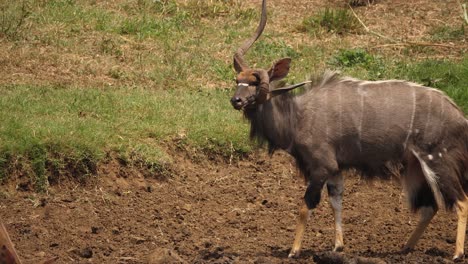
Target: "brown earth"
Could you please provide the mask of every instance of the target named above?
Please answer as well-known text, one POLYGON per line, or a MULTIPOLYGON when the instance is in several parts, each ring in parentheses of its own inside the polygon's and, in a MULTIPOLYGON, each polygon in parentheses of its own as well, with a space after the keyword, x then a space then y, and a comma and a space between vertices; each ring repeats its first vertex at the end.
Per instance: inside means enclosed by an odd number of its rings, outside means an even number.
POLYGON ((413 252, 404 255, 398 251, 416 225, 417 217, 408 212, 405 200, 397 179, 387 181, 365 182, 355 175, 347 176, 344 204, 344 215, 345 249, 343 254, 331 254, 334 234, 332 213, 325 196, 310 220, 305 237, 303 250, 299 259, 291 260, 286 257, 292 244, 297 213, 304 190, 303 180, 296 177, 290 158, 278 152, 271 159, 262 152, 249 159, 230 164, 205 157, 194 158, 180 154, 174 154, 176 165, 169 178, 145 177, 136 171, 112 163, 100 165, 99 174, 94 181, 83 186, 64 181, 50 187, 49 194, 39 194, 15 190, 15 179, 2 193, 0 214, 24 263, 33 263, 54 256, 59 256, 58 263, 177 263, 183 260, 189 263, 445 263, 450 261, 454 245, 456 222, 455 214, 439 212, 413 252))

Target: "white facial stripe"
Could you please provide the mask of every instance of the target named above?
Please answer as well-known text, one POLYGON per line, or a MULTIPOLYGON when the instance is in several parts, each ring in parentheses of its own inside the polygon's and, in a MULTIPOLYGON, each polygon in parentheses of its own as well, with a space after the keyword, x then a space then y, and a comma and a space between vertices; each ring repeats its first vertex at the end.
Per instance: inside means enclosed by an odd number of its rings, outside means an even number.
POLYGON ((249 86, 249 84, 247 83, 239 83, 236 85, 241 86, 249 86))

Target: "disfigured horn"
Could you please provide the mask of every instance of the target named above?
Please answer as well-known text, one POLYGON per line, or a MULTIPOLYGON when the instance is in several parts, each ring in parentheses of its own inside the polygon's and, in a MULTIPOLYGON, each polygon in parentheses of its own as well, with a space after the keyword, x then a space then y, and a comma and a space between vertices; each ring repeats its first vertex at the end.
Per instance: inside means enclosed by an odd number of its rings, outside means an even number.
MULTIPOLYGON (((270 89, 270 81, 280 80, 288 74, 290 66, 291 60, 290 58, 283 58, 276 62, 270 70, 258 69, 252 69, 248 67, 244 60, 244 55, 261 35, 265 27, 267 21, 266 0, 262 0, 262 12, 260 22, 254 34, 248 39, 244 41, 234 54, 234 67, 238 74, 238 80, 245 84, 254 85, 257 87, 257 93, 255 97, 255 104, 261 104, 270 99, 272 95, 270 89)), ((303 85, 304 84, 286 89, 290 90, 303 85)), ((283 93, 283 91, 276 93, 278 94, 283 93)))
POLYGON ((244 59, 244 55, 258 38, 259 38, 263 31, 265 27, 267 19, 266 6, 266 0, 262 0, 262 10, 261 19, 258 27, 257 28, 256 32, 240 46, 237 50, 234 55, 234 66, 235 70, 239 73, 243 71, 248 70, 249 68, 245 62, 244 59))

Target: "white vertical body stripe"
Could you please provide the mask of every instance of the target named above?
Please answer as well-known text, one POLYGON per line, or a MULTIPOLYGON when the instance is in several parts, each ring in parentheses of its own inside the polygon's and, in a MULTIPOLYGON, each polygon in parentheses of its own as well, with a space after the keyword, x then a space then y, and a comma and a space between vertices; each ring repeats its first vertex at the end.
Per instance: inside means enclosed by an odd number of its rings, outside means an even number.
POLYGON ((413 86, 411 86, 412 90, 412 99, 413 101, 412 106, 412 110, 410 123, 407 134, 404 144, 404 148, 408 147, 407 146, 408 141, 412 133, 412 128, 413 130, 415 116, 416 108, 416 92, 413 86))

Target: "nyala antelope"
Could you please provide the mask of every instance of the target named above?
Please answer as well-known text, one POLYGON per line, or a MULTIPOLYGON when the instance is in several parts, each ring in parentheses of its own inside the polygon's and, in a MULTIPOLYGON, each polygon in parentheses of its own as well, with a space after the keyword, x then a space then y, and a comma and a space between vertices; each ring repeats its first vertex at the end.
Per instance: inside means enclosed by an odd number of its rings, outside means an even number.
POLYGON ((327 71, 319 82, 308 86, 303 93, 296 95, 287 92, 306 83, 302 83, 273 90, 269 83, 285 78, 289 71, 291 59, 285 57, 274 63, 270 70, 249 68, 244 59, 244 55, 262 33, 266 23, 266 0, 263 0, 261 20, 255 33, 238 48, 234 55, 234 67, 237 72, 237 88, 230 102, 236 110, 241 110, 250 124, 250 136, 260 141, 267 142, 271 153, 278 149, 284 150, 292 156, 308 184, 295 233, 295 239, 289 257, 298 257, 307 220, 311 212, 320 201, 322 188, 326 185, 330 202, 334 212, 336 234, 334 250, 339 251, 344 249, 341 218, 343 186, 342 171, 354 168, 370 179, 387 173, 386 164, 402 164, 401 176, 403 185, 409 199, 410 208, 421 215, 420 221, 404 246, 405 250, 412 250, 439 208, 455 209, 458 219, 454 261, 464 258, 464 245, 468 208, 468 122, 464 114, 448 96, 438 90, 405 81, 392 80, 382 81, 366 81, 343 77, 327 71))

